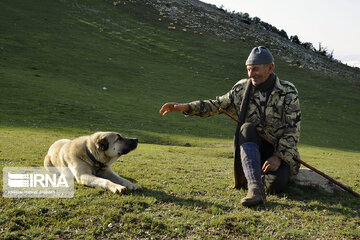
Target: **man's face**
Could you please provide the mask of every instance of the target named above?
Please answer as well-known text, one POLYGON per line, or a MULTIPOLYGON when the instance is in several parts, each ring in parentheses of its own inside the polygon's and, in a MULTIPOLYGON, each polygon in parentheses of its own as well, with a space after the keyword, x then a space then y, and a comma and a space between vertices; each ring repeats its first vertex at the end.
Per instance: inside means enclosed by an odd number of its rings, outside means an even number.
POLYGON ((253 85, 256 86, 257 86, 264 82, 270 75, 273 71, 274 67, 274 64, 272 63, 268 64, 251 65, 247 65, 247 70, 248 76, 251 80, 253 85))

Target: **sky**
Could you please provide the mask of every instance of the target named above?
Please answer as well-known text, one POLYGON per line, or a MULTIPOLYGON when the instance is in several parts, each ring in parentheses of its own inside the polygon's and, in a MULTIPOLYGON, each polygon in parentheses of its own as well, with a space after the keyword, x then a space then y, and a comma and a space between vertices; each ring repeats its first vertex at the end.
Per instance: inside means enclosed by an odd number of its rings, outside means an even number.
POLYGON ((311 42, 317 50, 320 42, 322 47, 326 47, 329 53, 333 52, 333 57, 348 65, 360 67, 360 0, 272 0, 258 0, 254 1, 248 0, 200 0, 215 5, 231 12, 233 11, 238 12, 247 13, 252 17, 258 16, 262 21, 269 23, 280 30, 285 30, 289 36, 297 35, 301 42, 311 42))

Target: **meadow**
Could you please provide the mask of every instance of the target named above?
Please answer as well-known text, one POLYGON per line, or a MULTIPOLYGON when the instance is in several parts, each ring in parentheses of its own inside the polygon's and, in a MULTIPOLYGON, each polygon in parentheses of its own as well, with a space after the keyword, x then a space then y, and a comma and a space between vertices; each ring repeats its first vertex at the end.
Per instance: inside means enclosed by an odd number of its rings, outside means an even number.
MULTIPOLYGON (((222 115, 210 118, 188 118, 178 114, 169 114, 163 118, 158 112, 163 103, 170 101, 185 102, 201 99, 212 99, 227 92, 237 80, 246 77, 244 62, 254 43, 232 39, 222 39, 216 36, 168 29, 171 19, 158 20, 160 14, 142 2, 114 6, 111 1, 80 0, 32 1, 5 0, 0 2, 0 167, 42 166, 44 157, 50 145, 60 138, 73 138, 99 131, 117 131, 128 137, 137 137, 140 142, 137 150, 122 157, 112 165, 115 171, 143 186, 143 190, 117 195, 103 189, 95 189, 75 184, 74 198, 68 199, 21 199, 0 197, 0 239, 310 239, 360 239, 360 200, 345 192, 330 194, 316 188, 308 188, 291 184, 284 194, 268 195, 266 205, 255 208, 245 208, 239 203, 247 192, 232 189, 233 177, 232 138, 236 126, 232 120, 222 115)), ((360 145, 359 84, 340 77, 329 77, 322 73, 290 66, 280 59, 276 64, 276 72, 280 78, 293 82, 298 89, 303 117, 299 149, 303 160, 360 192, 360 145)))

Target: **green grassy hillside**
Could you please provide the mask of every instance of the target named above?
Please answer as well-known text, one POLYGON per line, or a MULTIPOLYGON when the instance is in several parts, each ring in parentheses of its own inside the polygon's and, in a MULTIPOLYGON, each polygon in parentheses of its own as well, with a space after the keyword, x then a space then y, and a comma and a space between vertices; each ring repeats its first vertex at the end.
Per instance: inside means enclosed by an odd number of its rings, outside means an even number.
MULTIPOLYGON (((139 3, 114 7, 111 2, 87 1, 1 1, 1 63, 0 67, 1 87, 1 112, 0 127, 59 129, 78 129, 91 132, 97 130, 110 129, 136 135, 144 142, 166 142, 169 134, 174 135, 231 139, 235 124, 225 117, 206 119, 187 119, 177 115, 170 115, 164 119, 158 114, 158 110, 165 101, 187 102, 192 100, 213 98, 228 91, 237 80, 246 77, 244 62, 254 44, 235 40, 224 41, 214 36, 181 31, 181 26, 174 31, 168 30, 170 20, 159 21, 157 12, 139 3)), ((276 73, 283 79, 292 81, 299 90, 303 115, 301 144, 352 150, 358 150, 360 129, 355 126, 360 119, 360 106, 356 103, 359 99, 359 88, 343 79, 332 79, 317 73, 291 67, 279 60, 276 64, 276 73)))
MULTIPOLYGON (((236 66, 239 62, 238 55, 232 55, 232 47, 236 47, 244 53, 248 51, 235 42, 230 45, 222 44, 220 39, 197 36, 193 34, 167 30, 167 22, 158 23, 155 11, 137 4, 116 8, 104 2, 88 1, 74 3, 56 1, 49 3, 20 3, 11 2, 4 5, 3 23, 7 23, 2 32, 2 76, 1 87, 4 91, 1 109, 3 110, 1 125, 13 127, 64 128, 78 128, 92 131, 102 129, 113 129, 125 132, 147 135, 153 133, 175 133, 179 135, 195 135, 202 132, 202 136, 208 136, 207 130, 218 128, 221 121, 209 120, 197 125, 178 117, 161 118, 157 111, 165 101, 189 101, 195 98, 208 98, 226 92, 236 80, 240 72, 236 66), (194 130, 202 128, 194 134, 194 130)), ((220 131, 212 131, 211 136, 217 137, 220 131)), ((232 130, 226 132, 231 134, 232 130)))
MULTIPOLYGON (((232 181, 231 146, 235 123, 225 115, 206 119, 184 117, 180 114, 169 114, 164 118, 158 112, 163 103, 170 101, 185 102, 201 99, 209 99, 227 92, 237 80, 246 77, 244 62, 255 43, 233 39, 222 39, 213 35, 182 31, 182 26, 166 18, 159 22, 159 13, 141 2, 120 1, 120 5, 114 6, 112 1, 78 0, 37 0, 33 1, 1 0, 0 8, 0 166, 41 166, 48 147, 58 138, 71 138, 101 130, 119 131, 127 136, 138 137, 141 143, 137 152, 124 158, 125 176, 134 179, 144 186, 145 191, 120 197, 104 190, 92 189, 77 185, 74 199, 36 200, 0 198, 0 238, 17 239, 71 239, 156 238, 160 239, 179 238, 239 238, 243 237, 284 239, 295 238, 320 238, 328 239, 360 237, 360 203, 346 193, 336 197, 317 190, 294 186, 287 195, 270 196, 268 205, 255 211, 242 208, 239 201, 246 193, 227 189, 232 181), (169 23, 174 23, 177 30, 168 30, 169 23), (190 142, 191 148, 176 147, 190 142), (285 213, 279 221, 279 212, 285 213)), ((304 160, 332 175, 359 191, 360 129, 357 125, 360 120, 360 91, 358 83, 290 66, 275 55, 277 75, 282 79, 291 81, 297 86, 303 115, 300 150, 304 160)), ((121 167, 116 163, 114 169, 120 171, 121 167)))

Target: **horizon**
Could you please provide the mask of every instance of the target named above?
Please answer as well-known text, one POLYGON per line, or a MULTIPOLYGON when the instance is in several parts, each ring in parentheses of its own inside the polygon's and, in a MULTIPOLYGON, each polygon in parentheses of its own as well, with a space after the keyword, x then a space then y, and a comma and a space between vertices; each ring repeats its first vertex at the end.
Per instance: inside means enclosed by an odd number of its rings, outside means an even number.
POLYGON ((260 0, 255 4, 245 1, 219 0, 200 0, 203 2, 214 5, 230 12, 234 11, 237 12, 247 13, 252 17, 258 17, 262 21, 272 25, 280 30, 284 30, 290 36, 297 35, 301 42, 311 42, 317 50, 320 44, 326 48, 329 53, 333 52, 334 59, 338 60, 347 65, 360 68, 360 51, 359 47, 355 47, 360 37, 360 29, 352 26, 360 26, 360 18, 357 17, 357 11, 360 10, 360 2, 353 0, 333 0, 329 1, 323 0, 314 1, 306 0, 299 2, 283 0, 278 0, 275 2, 271 2, 264 0, 260 0))

